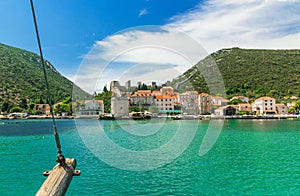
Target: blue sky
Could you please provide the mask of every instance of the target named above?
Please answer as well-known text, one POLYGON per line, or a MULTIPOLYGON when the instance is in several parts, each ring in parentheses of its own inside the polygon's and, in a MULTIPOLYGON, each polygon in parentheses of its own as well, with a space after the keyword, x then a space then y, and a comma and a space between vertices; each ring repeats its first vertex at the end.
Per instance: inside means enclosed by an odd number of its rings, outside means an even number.
MULTIPOLYGON (((34 0, 35 7, 44 54, 45 58, 51 61, 57 69, 66 75, 74 74, 82 59, 80 57, 87 53, 92 47, 95 41, 100 40, 110 35, 127 28, 142 25, 163 25, 167 23, 172 16, 183 13, 192 8, 200 1, 196 0, 176 0, 172 1, 166 0, 135 0, 131 1, 125 0, 105 0, 101 1, 91 0, 87 1, 77 0, 66 0, 62 1, 54 0, 42 1, 34 0)), ((0 0, 0 35, 1 33, 0 42, 9 45, 14 46, 38 53, 29 0, 0 0)))
MULTIPOLYGON (((34 0, 44 55, 62 74, 75 81, 81 68, 88 64, 90 68, 91 62, 85 59, 89 59, 89 54, 98 52, 98 61, 93 65, 109 62, 117 50, 123 54, 117 58, 116 62, 105 68, 108 75, 102 76, 89 74, 82 76, 93 79, 106 78, 105 81, 99 81, 102 85, 112 79, 120 79, 120 75, 115 77, 112 73, 120 72, 127 77, 134 77, 134 73, 138 73, 142 79, 141 72, 137 72, 138 67, 150 67, 149 62, 165 71, 171 65, 179 69, 166 78, 171 78, 177 75, 205 56, 205 51, 197 54, 198 46, 189 48, 186 44, 193 40, 203 47, 207 54, 223 48, 233 47, 283 49, 300 48, 300 0, 247 0, 243 1, 227 0, 136 0, 106 0, 100 1, 92 0, 86 1, 80 0, 48 0, 42 1, 34 0), (153 41, 156 46, 160 45, 157 41, 164 42, 155 53, 152 46, 144 48, 144 50, 138 50, 127 47, 131 45, 137 47, 144 44, 150 45, 153 41), (136 66, 126 70, 122 69, 118 70, 123 63, 136 66), (157 25, 153 31, 148 28, 134 28, 142 25, 157 25), (171 51, 181 55, 180 59, 168 54, 171 51), (193 60, 188 63, 181 59, 184 55, 193 60), (174 32, 183 33, 179 39, 174 32), (180 50, 172 50, 179 46, 185 46, 180 50), (165 33, 161 33, 164 28, 170 29, 165 33), (137 59, 135 55, 139 55, 144 58, 137 59), (134 70, 130 76, 127 70, 134 70), (165 52, 161 52, 161 48, 167 48, 165 52), (157 66, 160 60, 164 63, 157 66), (158 32, 156 27, 162 27, 158 32)), ((38 53, 29 0, 0 0, 0 43, 10 45, 38 53)), ((151 73, 152 77, 163 73, 151 73)), ((88 87, 82 84, 83 89, 88 87)), ((102 88, 97 86, 97 90, 102 88)))

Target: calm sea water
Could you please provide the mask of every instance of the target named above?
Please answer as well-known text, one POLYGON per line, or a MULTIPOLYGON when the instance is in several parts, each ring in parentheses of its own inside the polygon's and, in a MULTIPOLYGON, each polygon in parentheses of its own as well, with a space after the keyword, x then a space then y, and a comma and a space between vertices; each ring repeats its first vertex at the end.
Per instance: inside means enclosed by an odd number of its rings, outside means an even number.
MULTIPOLYGON (((66 157, 75 157, 77 161, 77 169, 81 170, 81 176, 74 177, 66 195, 203 195, 238 194, 257 195, 300 194, 300 121, 294 120, 233 120, 225 121, 221 134, 212 149, 202 157, 198 156, 200 146, 210 121, 166 121, 162 129, 150 136, 145 137, 141 140, 123 130, 125 126, 134 129, 135 125, 125 121, 100 121, 107 136, 121 146, 135 150, 144 150, 156 148, 166 143, 173 137, 177 130, 172 128, 180 124, 198 126, 196 134, 186 150, 177 158, 173 161, 156 169, 148 171, 130 171, 118 169, 107 164, 92 153, 84 144, 76 127, 74 120, 57 120, 57 124, 60 135, 63 151, 66 157)), ((34 195, 44 180, 42 172, 53 167, 56 159, 56 151, 51 120, 28 120, 23 121, 0 121, 0 195, 34 195)), ((143 131, 151 130, 155 126, 151 123, 143 123, 143 131)), ((88 125, 91 121, 81 121, 88 125)), ((95 147, 99 143, 95 138, 95 147)))

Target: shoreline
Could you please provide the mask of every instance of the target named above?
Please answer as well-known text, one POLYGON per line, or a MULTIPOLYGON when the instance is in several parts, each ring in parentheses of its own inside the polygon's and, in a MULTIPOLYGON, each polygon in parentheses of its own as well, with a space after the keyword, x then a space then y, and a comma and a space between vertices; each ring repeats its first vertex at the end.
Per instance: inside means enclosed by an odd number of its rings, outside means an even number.
MULTIPOLYGON (((210 120, 217 119, 236 120, 254 120, 258 119, 265 120, 271 119, 276 120, 281 120, 288 119, 286 120, 299 119, 300 121, 300 116, 298 115, 282 115, 262 116, 222 116, 208 115, 207 115, 199 117, 185 116, 179 119, 172 119, 173 116, 164 116, 152 117, 153 119, 158 118, 166 118, 174 120, 210 120)), ((22 118, 18 118, 0 117, 0 120, 23 120, 40 119, 38 120, 45 119, 52 119, 52 117, 50 116, 29 116, 22 118)), ((89 118, 76 118, 76 116, 55 116, 55 119, 87 119, 106 120, 132 120, 129 118, 123 118, 109 119, 89 118)))

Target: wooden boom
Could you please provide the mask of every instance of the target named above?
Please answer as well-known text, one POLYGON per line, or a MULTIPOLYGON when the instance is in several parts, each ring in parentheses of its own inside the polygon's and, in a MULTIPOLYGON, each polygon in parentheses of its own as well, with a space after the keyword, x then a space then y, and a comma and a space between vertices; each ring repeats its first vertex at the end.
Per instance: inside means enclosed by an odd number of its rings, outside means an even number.
POLYGON ((72 179, 73 175, 79 175, 81 171, 75 170, 76 166, 76 159, 72 158, 73 159, 67 158, 65 160, 65 164, 58 164, 50 171, 45 171, 43 175, 48 176, 36 194, 38 196, 58 196, 65 195, 65 194, 70 183, 72 179))

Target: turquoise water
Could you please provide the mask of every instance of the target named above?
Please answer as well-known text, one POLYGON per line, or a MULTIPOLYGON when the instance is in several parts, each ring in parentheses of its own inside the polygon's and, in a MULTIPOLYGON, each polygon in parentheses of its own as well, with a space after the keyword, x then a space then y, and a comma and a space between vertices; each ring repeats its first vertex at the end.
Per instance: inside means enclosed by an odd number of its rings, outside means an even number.
MULTIPOLYGON (((175 134, 177 130, 172 128, 180 124, 198 126, 195 136, 186 150, 177 158, 173 161, 156 169, 148 171, 132 171, 122 170, 111 166, 96 157, 84 144, 73 120, 58 120, 57 124, 60 134, 64 154, 68 157, 75 157, 77 161, 77 169, 81 169, 81 176, 74 177, 66 195, 204 195, 230 195, 234 194, 259 195, 300 194, 300 157, 299 153, 300 147, 300 121, 294 120, 233 120, 225 121, 221 134, 212 149, 202 157, 198 156, 200 146, 208 125, 209 121, 166 121, 161 130, 150 136, 140 138, 121 130, 126 126, 132 129, 133 125, 126 121, 101 121, 101 125, 108 136, 119 145, 132 150, 146 150, 156 148, 168 142, 175 134)), ((44 170, 50 169, 55 165, 56 155, 55 143, 53 138, 51 121, 47 120, 24 121, 0 121, 0 195, 34 195, 44 180, 42 174, 44 170)), ((153 129, 153 123, 143 123, 143 130, 153 129)), ((85 121, 86 125, 91 121, 85 121)), ((96 139, 95 145, 99 144, 96 139)))

